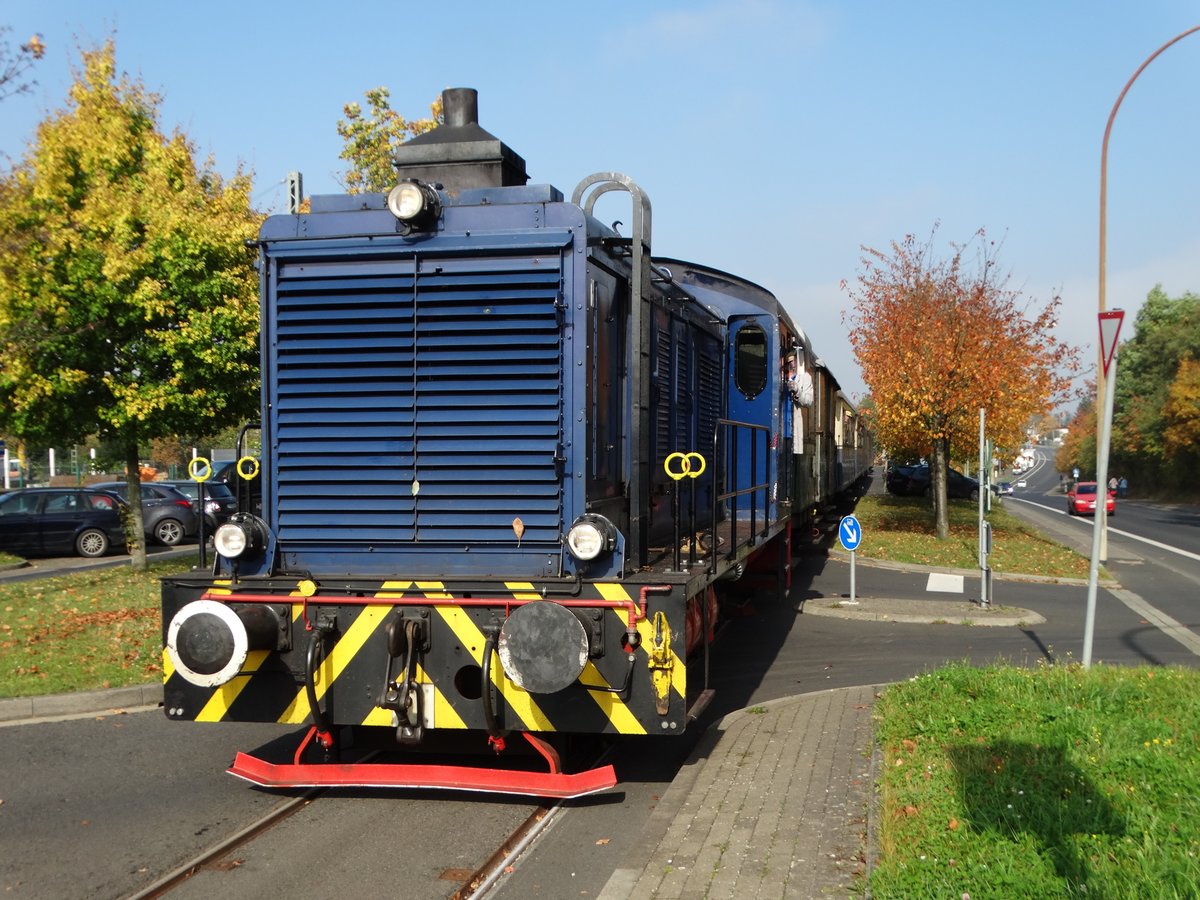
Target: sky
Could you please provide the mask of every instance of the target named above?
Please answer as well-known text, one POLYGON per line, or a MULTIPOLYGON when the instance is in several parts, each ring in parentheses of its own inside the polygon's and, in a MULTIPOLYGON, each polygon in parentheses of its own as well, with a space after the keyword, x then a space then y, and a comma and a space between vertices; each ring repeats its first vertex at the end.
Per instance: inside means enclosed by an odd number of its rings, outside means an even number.
MULTIPOLYGON (((778 296, 852 399, 866 389, 848 342, 848 317, 865 247, 886 250, 909 234, 932 239, 943 257, 981 230, 1000 243, 999 262, 1032 311, 1062 296, 1058 336, 1082 349, 1093 374, 1097 348, 1100 175, 1104 126, 1126 83, 1155 50, 1200 22, 1200 0, 1007 0, 993 3, 799 0, 610 0, 602 4, 533 0, 505 4, 446 0, 433 4, 402 2, 181 3, 165 0, 0 0, 0 24, 11 49, 38 33, 47 48, 32 92, 0 100, 0 166, 9 167, 26 152, 40 121, 62 109, 83 49, 114 39, 118 67, 161 96, 160 125, 182 131, 227 176, 241 166, 255 174, 254 204, 264 212, 284 211, 287 173, 301 171, 305 194, 338 193, 344 167, 336 125, 345 104, 385 85, 399 114, 420 119, 446 86, 478 89, 480 124, 525 158, 531 182, 553 184, 566 194, 593 172, 621 171, 647 192, 653 207, 652 252, 722 269, 758 283, 778 296)), ((1172 298, 1200 288, 1200 32, 1168 48, 1133 82, 1114 121, 1107 156, 1106 307, 1126 309, 1125 340, 1146 294, 1159 283, 1172 298)))

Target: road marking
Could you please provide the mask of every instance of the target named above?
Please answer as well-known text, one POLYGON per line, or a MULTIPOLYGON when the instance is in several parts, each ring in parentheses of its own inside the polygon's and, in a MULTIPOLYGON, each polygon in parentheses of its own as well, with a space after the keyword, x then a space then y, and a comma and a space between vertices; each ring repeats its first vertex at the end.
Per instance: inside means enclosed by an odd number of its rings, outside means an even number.
MULTIPOLYGON (((1110 534, 1116 534, 1137 541, 1195 560, 1200 561, 1200 554, 1188 551, 1118 529, 1108 525, 1107 529, 1110 534)), ((1065 511, 1053 508, 1034 501, 1013 497, 1018 501, 1030 504, 1048 512, 1063 515, 1068 515, 1065 511)), ((1080 521, 1077 523, 1089 528, 1095 527, 1089 522, 1080 521)), ((1068 520, 1075 521, 1072 517, 1068 516, 1068 520)))
POLYGON ((964 593, 964 576, 944 573, 929 573, 926 590, 932 592, 964 593))
POLYGON ((1165 634, 1174 639, 1195 655, 1200 656, 1200 638, 1181 623, 1151 605, 1138 595, 1122 588, 1109 589, 1109 592, 1129 608, 1157 627, 1165 634))
MULTIPOLYGON (((1195 655, 1200 656, 1200 638, 1193 631, 1131 591, 1121 588, 1107 588, 1109 592, 1127 607, 1168 636, 1174 639, 1195 655)), ((1108 526, 1110 532, 1195 560, 1200 560, 1200 555, 1108 526)), ((1052 508, 1033 501, 1020 500, 1047 512, 1068 515, 1065 511, 1052 508)), ((1095 527, 1081 520, 1078 524, 1088 527, 1095 527)))

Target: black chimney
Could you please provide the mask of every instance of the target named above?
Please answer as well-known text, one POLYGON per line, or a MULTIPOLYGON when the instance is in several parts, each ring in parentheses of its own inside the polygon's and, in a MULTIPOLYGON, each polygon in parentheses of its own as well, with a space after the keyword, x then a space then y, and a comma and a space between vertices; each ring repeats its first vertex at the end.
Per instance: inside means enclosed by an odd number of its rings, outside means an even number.
POLYGON ((401 145, 394 156, 398 179, 414 178, 422 181, 441 183, 446 190, 452 193, 465 189, 524 185, 528 180, 524 159, 497 138, 479 126, 477 92, 474 88, 447 88, 442 92, 444 124, 401 145))

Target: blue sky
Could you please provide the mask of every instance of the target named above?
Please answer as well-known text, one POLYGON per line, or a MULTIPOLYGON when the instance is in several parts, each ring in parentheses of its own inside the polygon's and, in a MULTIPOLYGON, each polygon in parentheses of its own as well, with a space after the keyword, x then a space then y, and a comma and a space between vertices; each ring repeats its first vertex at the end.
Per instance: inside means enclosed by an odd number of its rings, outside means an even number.
MULTIPOLYGON (((1064 296, 1060 335, 1096 354, 1100 146, 1108 114, 1129 77, 1162 43, 1200 23, 1200 3, 1175 0, 1064 2, 855 2, 764 0, 553 2, 326 3, 122 2, 115 0, 1 0, 0 24, 11 25, 10 47, 39 32, 48 48, 33 93, 0 101, 0 162, 19 159, 42 117, 63 106, 78 52, 115 35, 118 66, 162 95, 161 123, 168 130, 178 127, 227 174, 240 163, 255 173, 255 203, 266 212, 283 208, 287 171, 302 171, 306 193, 337 193, 341 143, 334 128, 345 104, 385 84, 399 113, 418 118, 448 85, 478 88, 481 124, 524 157, 533 182, 550 182, 568 194, 585 175, 616 170, 634 179, 652 198, 654 252, 711 265, 757 281, 780 297, 852 396, 864 390, 842 317, 851 304, 840 282, 856 282, 863 246, 885 248, 908 233, 926 236, 937 222, 939 246, 966 241, 981 227, 1004 242, 1000 257, 1014 287, 1039 306, 1056 291, 1064 296)), ((1121 106, 1110 143, 1108 169, 1107 306, 1126 308, 1128 338, 1133 314, 1156 282, 1174 296, 1200 288, 1200 32, 1169 49, 1141 74, 1121 106)))

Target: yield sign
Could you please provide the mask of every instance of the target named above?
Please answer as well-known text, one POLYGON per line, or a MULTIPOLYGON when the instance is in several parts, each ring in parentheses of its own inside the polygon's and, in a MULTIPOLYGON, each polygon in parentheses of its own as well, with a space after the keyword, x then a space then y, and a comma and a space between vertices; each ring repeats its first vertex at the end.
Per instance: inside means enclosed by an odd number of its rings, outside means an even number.
POLYGON ((1101 346, 1101 352, 1104 376, 1107 376, 1110 365, 1115 352, 1119 333, 1123 321, 1124 311, 1119 309, 1099 313, 1099 326, 1101 346))

